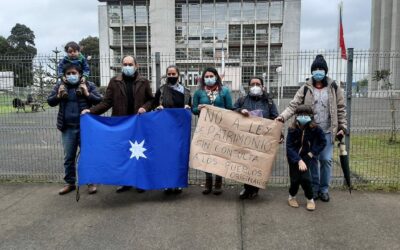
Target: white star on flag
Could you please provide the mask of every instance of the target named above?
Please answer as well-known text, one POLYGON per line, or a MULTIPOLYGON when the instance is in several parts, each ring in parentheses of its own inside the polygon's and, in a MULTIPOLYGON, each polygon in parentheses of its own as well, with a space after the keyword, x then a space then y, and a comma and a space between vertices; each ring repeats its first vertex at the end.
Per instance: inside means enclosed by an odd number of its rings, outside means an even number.
POLYGON ((145 140, 143 140, 139 145, 136 140, 134 144, 130 139, 129 141, 131 145, 131 146, 130 150, 132 154, 131 153, 130 159, 131 159, 135 157, 138 161, 140 157, 147 158, 144 154, 144 150, 145 152, 147 149, 143 147, 145 140))

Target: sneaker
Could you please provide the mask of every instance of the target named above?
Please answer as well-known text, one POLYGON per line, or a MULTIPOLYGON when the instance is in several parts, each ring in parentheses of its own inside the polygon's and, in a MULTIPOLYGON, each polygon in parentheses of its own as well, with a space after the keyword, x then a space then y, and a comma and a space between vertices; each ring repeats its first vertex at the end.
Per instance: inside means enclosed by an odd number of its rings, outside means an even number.
POLYGON ((324 202, 329 202, 330 198, 328 193, 320 193, 319 196, 320 200, 324 202))
POLYGON ((313 199, 309 200, 307 200, 306 210, 307 209, 309 211, 314 211, 316 206, 315 207, 315 203, 313 199))
POLYGON ((75 190, 76 188, 75 184, 69 184, 65 185, 62 189, 59 190, 59 195, 63 195, 71 192, 75 190))
POLYGON ((289 206, 296 208, 300 207, 299 206, 299 205, 295 197, 291 198, 288 198, 288 202, 289 206))
POLYGON ((93 184, 89 184, 88 187, 88 194, 95 194, 97 191, 97 187, 93 184))

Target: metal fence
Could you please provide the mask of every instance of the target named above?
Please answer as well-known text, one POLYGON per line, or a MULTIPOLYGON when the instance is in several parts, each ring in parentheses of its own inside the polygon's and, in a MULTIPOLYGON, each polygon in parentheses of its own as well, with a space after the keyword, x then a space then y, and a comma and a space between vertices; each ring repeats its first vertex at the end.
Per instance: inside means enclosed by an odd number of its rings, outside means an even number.
MULTIPOLYGON (((157 52, 150 58, 138 57, 139 71, 152 82, 154 90, 162 82, 166 67, 171 64, 179 65, 181 73, 181 82, 194 91, 198 83, 198 78, 206 66, 215 66, 224 77, 224 84, 232 90, 234 100, 245 93, 249 77, 255 75, 263 77, 269 90, 272 94, 280 112, 285 108, 298 89, 310 75, 310 66, 317 54, 323 54, 328 64, 329 70, 328 75, 337 80, 346 92, 348 107, 348 120, 351 124, 350 133, 350 161, 353 183, 361 185, 400 186, 400 146, 399 139, 390 141, 389 139, 400 123, 400 114, 398 109, 400 102, 399 94, 400 84, 395 67, 399 66, 400 52, 379 53, 368 51, 349 51, 349 60, 342 60, 337 51, 304 51, 302 52, 284 52, 272 56, 270 74, 267 75, 267 56, 263 54, 235 56, 221 55, 214 58, 189 58, 177 61, 175 55, 161 55, 157 52), (387 79, 392 89, 387 89, 387 82, 373 80, 377 70, 388 70, 391 74, 387 79)), ((56 81, 55 71, 59 58, 54 55, 39 55, 33 58, 24 56, 0 56, 0 180, 43 181, 62 181, 63 173, 63 153, 60 133, 56 128, 56 117, 59 107, 51 108, 45 104, 46 97, 56 81), (22 101, 19 106, 16 102, 17 98, 22 101)), ((90 80, 105 89, 109 79, 119 71, 121 58, 107 56, 93 57, 89 61, 91 72, 90 80)), ((271 184, 288 184, 288 167, 285 155, 285 144, 281 144, 270 181, 271 184)), ((338 160, 337 150, 335 150, 332 185, 336 186, 344 184, 338 160)), ((201 183, 204 177, 202 172, 190 170, 190 183, 201 183)), ((193 127, 195 127, 197 118, 193 116, 193 127)))

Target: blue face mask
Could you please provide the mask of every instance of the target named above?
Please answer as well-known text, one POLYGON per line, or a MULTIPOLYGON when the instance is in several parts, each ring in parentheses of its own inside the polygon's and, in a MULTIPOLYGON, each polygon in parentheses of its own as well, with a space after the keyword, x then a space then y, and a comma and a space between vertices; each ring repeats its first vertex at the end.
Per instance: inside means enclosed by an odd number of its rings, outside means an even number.
POLYGON ((214 77, 210 78, 205 78, 205 84, 208 86, 214 86, 216 82, 216 78, 214 77))
POLYGON ((315 81, 322 81, 324 79, 325 75, 326 75, 324 70, 314 70, 313 72, 312 70, 312 75, 315 81))
POLYGON ((311 117, 307 115, 299 115, 301 116, 297 116, 296 120, 300 123, 299 124, 303 126, 309 123, 310 121, 311 123, 311 117))
POLYGON ((66 78, 68 83, 72 85, 76 85, 79 81, 79 75, 67 75, 66 78))
POLYGON ((122 69, 122 73, 126 76, 133 76, 136 70, 134 66, 123 66, 122 69))

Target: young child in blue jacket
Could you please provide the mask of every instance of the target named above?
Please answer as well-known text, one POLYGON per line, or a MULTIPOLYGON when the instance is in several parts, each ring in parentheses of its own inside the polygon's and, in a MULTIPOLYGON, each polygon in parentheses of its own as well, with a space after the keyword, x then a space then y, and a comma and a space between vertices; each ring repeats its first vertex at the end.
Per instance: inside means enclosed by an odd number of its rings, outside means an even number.
POLYGON ((295 197, 301 184, 307 199, 307 210, 311 211, 315 210, 315 203, 313 199, 313 193, 311 179, 310 168, 318 163, 317 158, 319 154, 324 148, 326 144, 325 136, 322 129, 317 125, 315 123, 313 119, 313 110, 311 106, 305 105, 299 105, 295 112, 295 120, 288 131, 286 146, 287 156, 289 165, 290 183, 288 203, 290 207, 300 207, 295 197))
MULTIPOLYGON (((67 81, 63 73, 64 68, 66 64, 72 64, 78 66, 82 69, 82 75, 79 86, 76 90, 76 94, 80 96, 83 95, 83 85, 85 85, 88 80, 89 74, 90 74, 90 70, 87 59, 82 55, 80 45, 75 42, 71 41, 66 44, 64 49, 67 54, 59 63, 57 71, 58 72, 58 76, 61 80, 61 84, 66 90, 66 86, 64 85, 67 81)), ((69 97, 67 91, 61 91, 61 98, 65 99, 69 97)))

